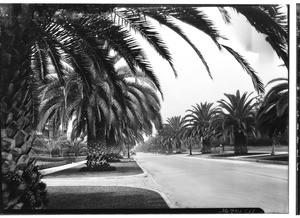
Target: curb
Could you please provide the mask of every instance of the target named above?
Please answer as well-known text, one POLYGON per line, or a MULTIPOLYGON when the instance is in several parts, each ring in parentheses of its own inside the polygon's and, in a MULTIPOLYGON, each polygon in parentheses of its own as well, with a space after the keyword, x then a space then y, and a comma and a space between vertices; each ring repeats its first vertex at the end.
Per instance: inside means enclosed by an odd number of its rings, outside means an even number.
POLYGON ((278 161, 270 160, 247 158, 237 158, 223 157, 211 156, 195 157, 187 155, 187 156, 183 157, 185 158, 202 159, 200 158, 207 159, 213 159, 218 160, 216 159, 223 160, 239 161, 250 162, 265 163, 269 164, 280 165, 289 165, 289 162, 287 161, 278 161))
MULTIPOLYGON (((76 180, 80 180, 84 181, 88 179, 91 180, 114 180, 118 179, 120 180, 129 178, 140 177, 147 177, 146 173, 140 173, 142 174, 129 175, 125 176, 103 177, 78 177, 78 178, 76 177, 76 180)), ((73 180, 75 179, 74 177, 68 178, 58 177, 60 178, 44 178, 44 180, 73 180)))
MULTIPOLYGON (((177 208, 177 206, 173 203, 172 202, 166 195, 166 194, 159 190, 154 189, 146 187, 144 188, 149 190, 154 191, 160 194, 161 196, 165 201, 169 207, 170 208, 177 208)), ((134 159, 138 165, 144 172, 145 174, 147 174, 145 175, 150 177, 157 187, 159 187, 159 185, 150 173, 148 173, 146 169, 142 167, 138 161, 138 159, 137 161, 134 157, 134 159)))

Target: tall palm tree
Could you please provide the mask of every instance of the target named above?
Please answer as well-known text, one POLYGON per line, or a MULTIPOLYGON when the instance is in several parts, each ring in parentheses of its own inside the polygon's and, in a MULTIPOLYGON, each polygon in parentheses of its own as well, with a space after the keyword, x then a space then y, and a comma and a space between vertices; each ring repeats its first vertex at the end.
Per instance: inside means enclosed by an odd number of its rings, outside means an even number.
POLYGON ((46 101, 42 103, 41 112, 42 118, 39 125, 41 128, 50 120, 62 120, 61 116, 66 116, 65 120, 67 121, 73 117, 74 118, 73 125, 72 139, 82 136, 82 134, 87 133, 87 141, 89 150, 89 154, 97 159, 105 154, 106 147, 113 147, 117 142, 117 138, 123 138, 124 133, 128 139, 129 136, 140 135, 142 131, 146 135, 152 134, 153 129, 152 125, 153 123, 158 130, 161 126, 160 103, 157 93, 156 87, 146 75, 134 75, 126 67, 125 73, 123 68, 117 71, 116 81, 122 88, 122 92, 116 92, 119 90, 110 89, 109 84, 99 81, 93 85, 95 91, 89 95, 79 78, 73 74, 69 75, 66 84, 66 88, 60 87, 57 79, 55 79, 51 86, 46 87, 44 94, 46 101), (123 100, 119 104, 119 99, 123 100))
POLYGON ((210 153, 210 138, 211 138, 213 134, 213 130, 211 127, 212 121, 217 114, 218 113, 218 109, 217 108, 213 108, 213 103, 209 103, 205 102, 205 103, 196 104, 196 105, 192 107, 193 108, 188 110, 185 112, 190 112, 184 118, 186 123, 185 126, 187 130, 186 133, 187 134, 191 137, 197 137, 201 138, 203 142, 203 146, 202 151, 204 153, 210 153))
POLYGON ((288 93, 289 87, 287 78, 278 78, 270 81, 267 85, 271 85, 275 83, 275 84, 266 94, 263 101, 262 105, 257 114, 257 127, 261 133, 266 134, 272 139, 272 149, 271 154, 274 155, 275 151, 276 138, 280 134, 284 134, 288 126, 288 120, 289 114, 288 110, 289 106, 289 95, 288 93))
POLYGON ((241 95, 238 89, 236 94, 223 94, 227 97, 227 101, 223 99, 218 101, 220 106, 222 109, 220 113, 223 118, 222 126, 224 133, 228 135, 232 134, 234 142, 234 154, 247 154, 247 147, 246 143, 247 135, 250 134, 256 135, 255 120, 255 113, 253 109, 255 107, 255 103, 253 102, 255 98, 250 98, 251 95, 246 92, 241 95))
MULTIPOLYGON (((207 19, 202 11, 197 10, 193 7, 166 6, 162 7, 117 7, 112 5, 36 4, 0 4, 1 37, 2 46, 1 53, 1 109, 1 137, 6 147, 3 151, 15 155, 13 159, 3 155, 2 174, 5 178, 9 174, 16 176, 17 170, 12 166, 22 156, 28 167, 18 171, 21 175, 33 168, 34 164, 30 155, 31 144, 34 139, 34 131, 38 122, 38 109, 40 101, 36 91, 41 83, 47 83, 49 76, 55 74, 61 84, 65 86, 65 78, 70 67, 75 72, 84 84, 89 94, 93 92, 92 82, 98 78, 105 78, 117 87, 111 74, 114 70, 113 61, 107 54, 106 47, 112 48, 123 59, 134 73, 139 68, 150 77, 160 90, 159 84, 148 60, 145 56, 137 41, 133 38, 130 31, 123 27, 127 26, 141 34, 169 64, 173 66, 172 60, 163 40, 156 29, 149 22, 149 17, 170 28, 180 35, 197 53, 204 64, 208 68, 201 53, 178 26, 173 23, 171 19, 176 19, 193 26, 210 36, 217 46, 226 50, 233 55, 251 77, 255 86, 258 91, 263 91, 261 82, 252 68, 238 53, 217 41, 220 36, 213 25, 212 21, 207 19), (18 149, 22 146, 21 153, 12 153, 15 143, 18 149)), ((269 37, 268 41, 274 45, 274 49, 280 56, 284 58, 287 43, 282 46, 281 41, 272 40, 279 38, 287 41, 282 31, 288 34, 285 30, 286 22, 282 22, 278 17, 279 13, 276 6, 255 6, 242 8, 237 12, 254 19, 251 24, 269 37), (257 14, 261 14, 259 20, 255 20, 257 14)), ((5 209, 12 208, 39 208, 42 204, 38 203, 28 206, 20 196, 28 192, 19 184, 20 193, 12 195, 6 193, 16 188, 10 186, 9 180, 1 180, 9 182, 3 182, 3 192, 5 196, 2 204, 5 209)), ((225 10, 220 10, 223 14, 227 14, 225 10)))
MULTIPOLYGON (((84 95, 83 98, 72 96, 79 101, 78 102, 72 103, 71 112, 76 117, 74 122, 82 125, 83 126, 75 125, 75 129, 78 133, 77 136, 86 129, 88 129, 91 124, 95 126, 92 128, 97 128, 97 124, 101 126, 101 122, 96 124, 98 118, 97 116, 94 123, 90 123, 86 116, 83 112, 88 110, 92 111, 95 110, 99 113, 107 112, 108 114, 102 125, 106 125, 106 131, 108 132, 113 131, 115 136, 121 135, 123 130, 126 130, 126 127, 138 131, 143 130, 147 134, 152 134, 152 123, 154 123, 156 128, 160 128, 161 123, 160 108, 160 100, 155 89, 146 83, 145 84, 144 76, 134 77, 136 81, 125 80, 128 79, 127 75, 118 75, 118 83, 122 84, 122 93, 120 93, 124 107, 121 106, 115 97, 116 91, 111 97, 111 104, 107 101, 104 108, 99 100, 98 108, 94 105, 86 104, 88 103, 83 104, 82 101, 90 96, 84 95), (144 81, 140 82, 140 78, 144 81), (79 104, 81 108, 77 108, 79 104), (90 106, 90 109, 86 108, 90 106)), ((99 118, 104 116, 100 114, 99 118)), ((78 85, 82 83, 74 83, 78 85)), ((98 138, 94 139, 98 141, 98 138)), ((95 95, 90 97, 95 97, 95 95)))

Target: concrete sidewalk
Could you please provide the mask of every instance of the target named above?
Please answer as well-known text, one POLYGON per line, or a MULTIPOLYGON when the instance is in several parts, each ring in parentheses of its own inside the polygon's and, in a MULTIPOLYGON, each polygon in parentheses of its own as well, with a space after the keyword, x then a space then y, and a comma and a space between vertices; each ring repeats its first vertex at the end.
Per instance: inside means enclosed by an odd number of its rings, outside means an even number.
POLYGON ((87 162, 85 161, 87 160, 83 160, 83 161, 72 163, 60 166, 49 168, 41 170, 40 169, 40 173, 43 175, 46 175, 60 171, 71 168, 77 166, 81 165, 87 162))

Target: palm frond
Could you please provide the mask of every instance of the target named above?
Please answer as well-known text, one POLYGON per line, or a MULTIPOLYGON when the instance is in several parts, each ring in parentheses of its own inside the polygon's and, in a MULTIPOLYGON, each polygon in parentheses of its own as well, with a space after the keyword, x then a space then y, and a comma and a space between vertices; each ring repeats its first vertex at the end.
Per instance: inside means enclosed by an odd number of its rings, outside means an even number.
POLYGON ((251 78, 255 89, 258 93, 264 93, 264 86, 261 80, 257 75, 257 74, 252 68, 246 60, 238 53, 231 48, 227 46, 223 45, 221 46, 226 49, 240 64, 243 68, 248 74, 251 78))
POLYGON ((147 40, 147 41, 156 51, 163 59, 167 60, 169 64, 173 70, 173 71, 177 76, 177 72, 173 64, 171 55, 165 43, 158 32, 157 31, 154 26, 150 21, 145 19, 141 19, 141 17, 134 9, 130 10, 126 9, 128 10, 116 10, 115 13, 118 16, 125 22, 125 25, 128 25, 130 30, 132 29, 136 32, 140 33, 143 38, 147 40))
POLYGON ((198 56, 204 65, 210 77, 212 78, 212 73, 211 75, 210 69, 204 57, 200 51, 192 42, 186 35, 180 27, 174 24, 170 18, 164 16, 164 15, 156 13, 155 11, 148 11, 146 12, 144 11, 145 14, 150 17, 156 20, 160 23, 166 26, 175 32, 181 37, 191 46, 198 56))
POLYGON ((232 6, 237 12, 245 16, 249 22, 257 31, 266 35, 266 41, 270 43, 270 44, 277 54, 284 62, 287 68, 288 66, 288 54, 287 50, 288 40, 287 17, 285 14, 280 12, 280 6, 266 5, 261 6, 232 6))
POLYGON ((221 14, 223 19, 226 24, 231 24, 231 17, 229 13, 224 7, 220 6, 219 5, 218 9, 220 13, 221 14))

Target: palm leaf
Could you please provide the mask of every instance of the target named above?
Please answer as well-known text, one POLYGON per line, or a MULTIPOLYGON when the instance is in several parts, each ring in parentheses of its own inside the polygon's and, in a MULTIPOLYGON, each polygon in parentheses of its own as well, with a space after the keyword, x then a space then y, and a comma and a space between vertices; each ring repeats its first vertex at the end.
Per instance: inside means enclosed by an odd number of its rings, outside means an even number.
POLYGON ((251 78, 255 89, 258 93, 264 93, 264 86, 261 80, 257 75, 257 74, 252 68, 246 60, 238 53, 231 48, 227 46, 223 45, 221 46, 226 49, 240 64, 243 68, 248 74, 251 78))

